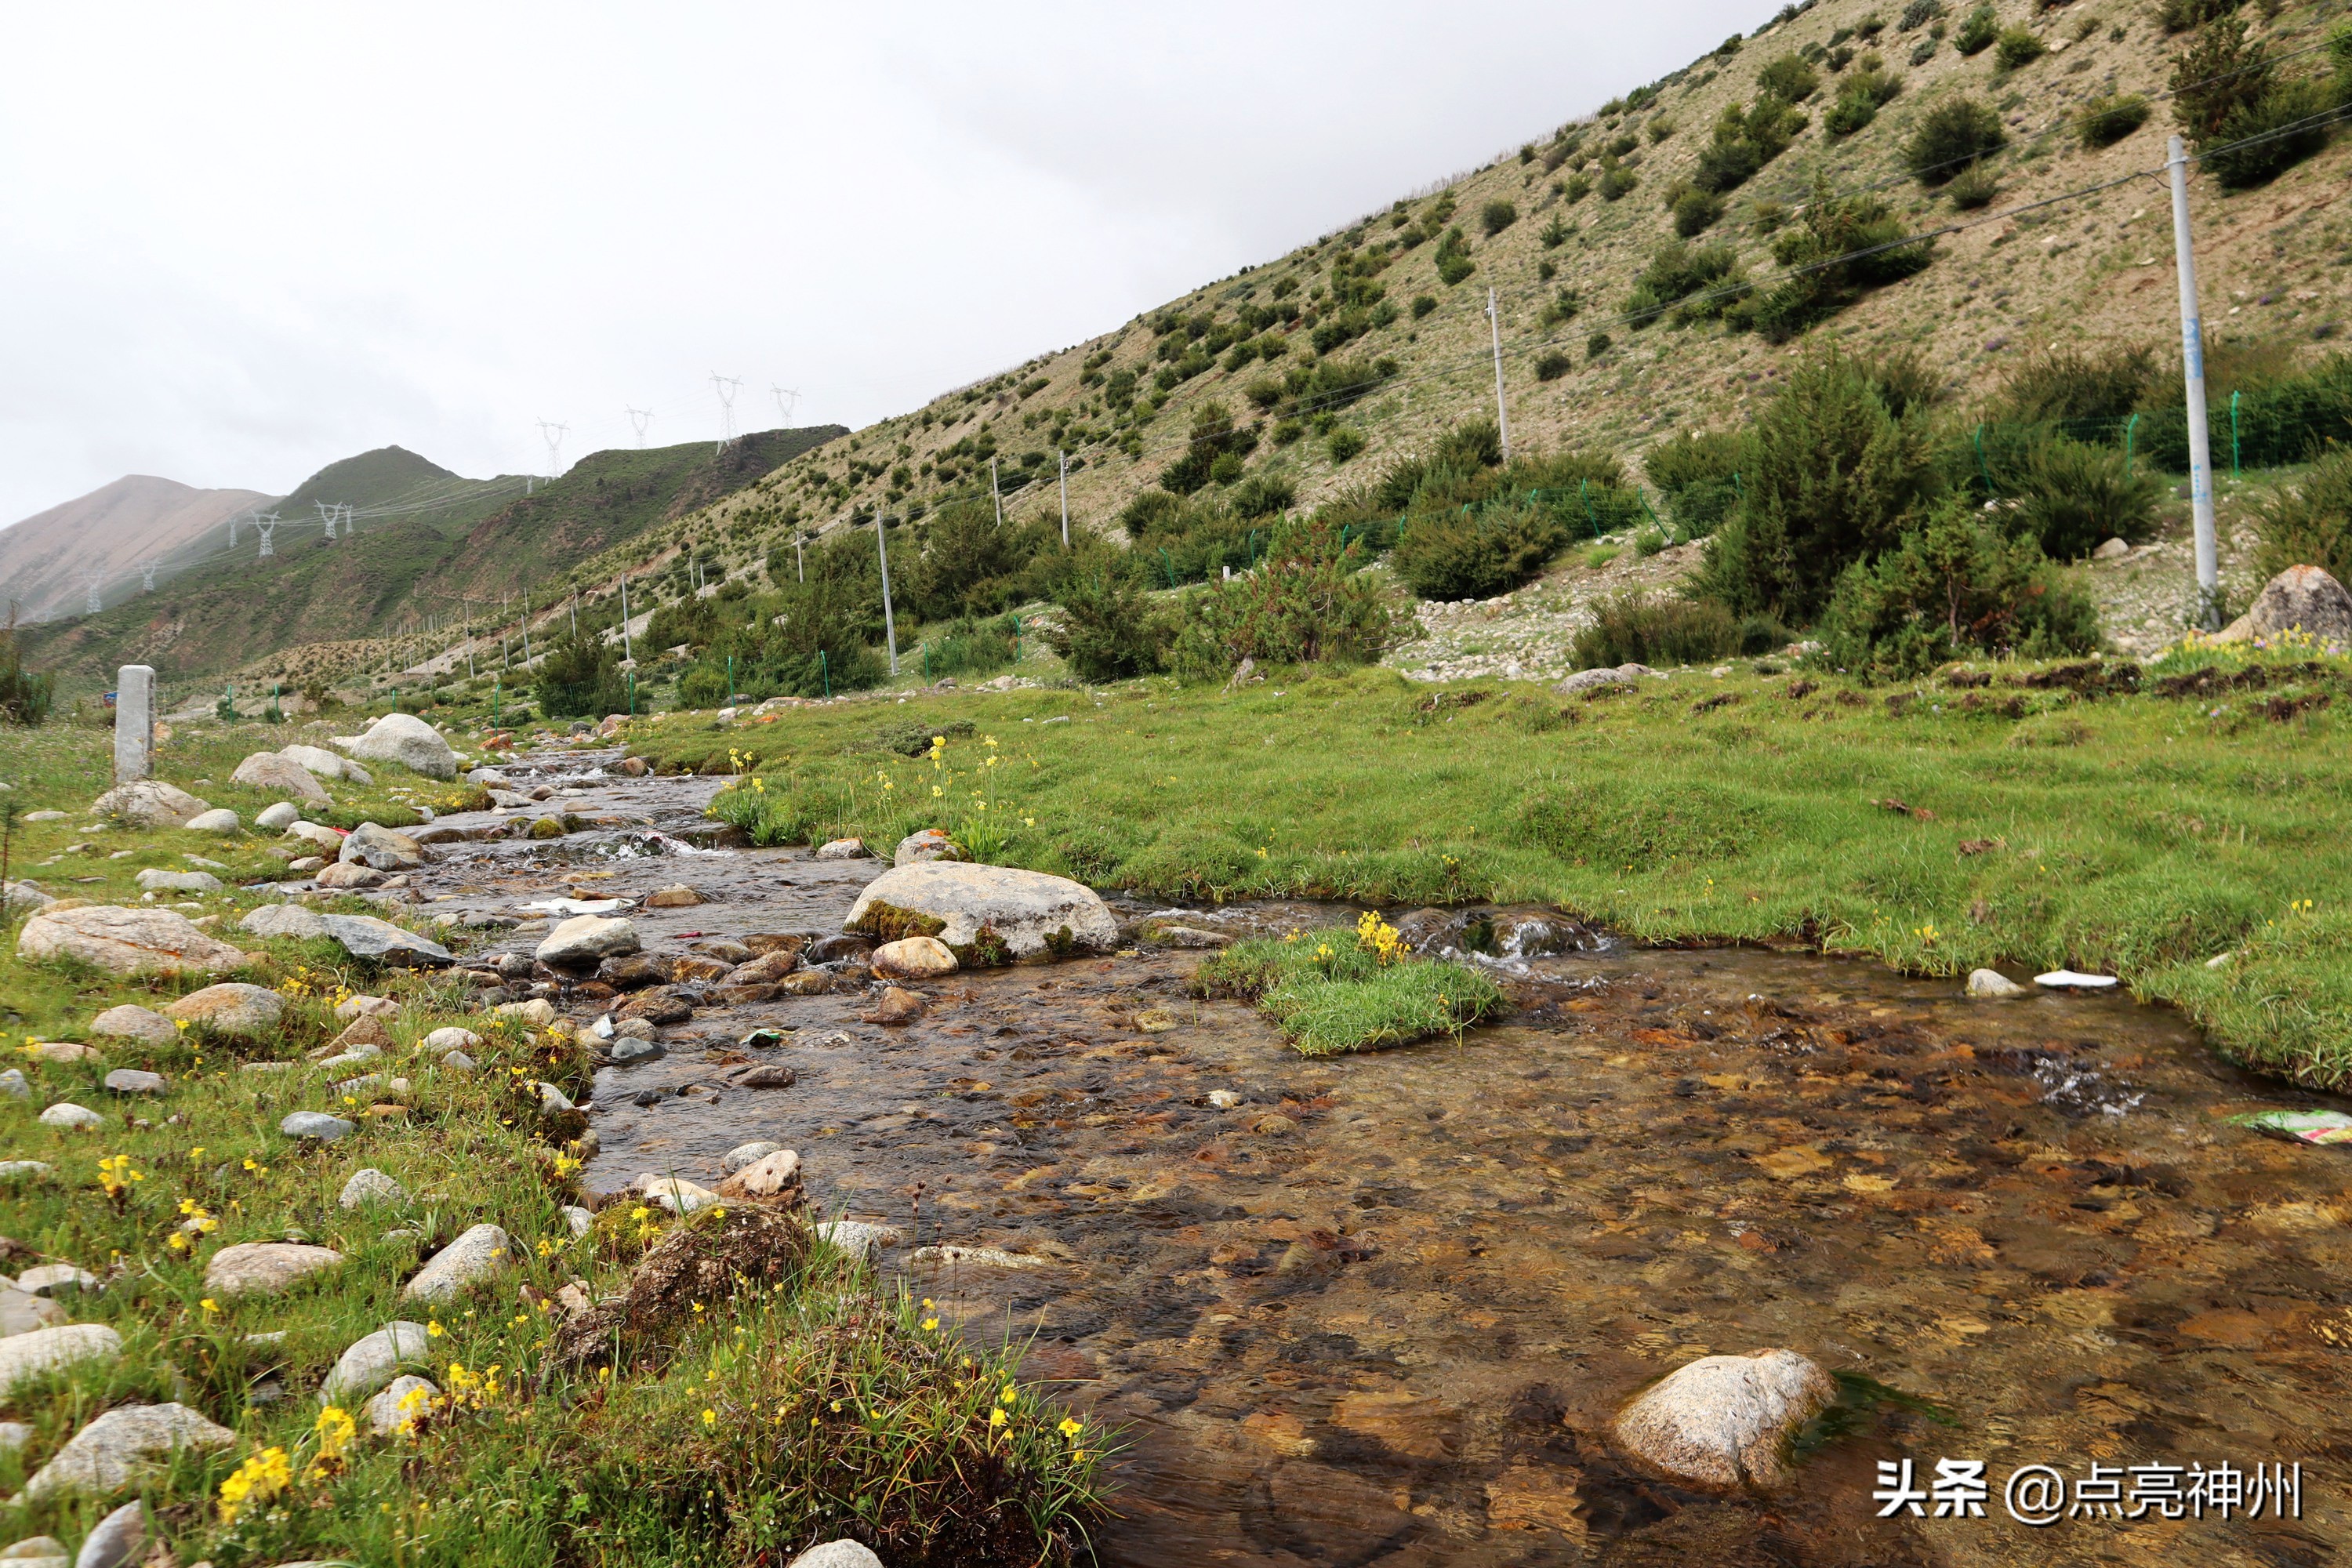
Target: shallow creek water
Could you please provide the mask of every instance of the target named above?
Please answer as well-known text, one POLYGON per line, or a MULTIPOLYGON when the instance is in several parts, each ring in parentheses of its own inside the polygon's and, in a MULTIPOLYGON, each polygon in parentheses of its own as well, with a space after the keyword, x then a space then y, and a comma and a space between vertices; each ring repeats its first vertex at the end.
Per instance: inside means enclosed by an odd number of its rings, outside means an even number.
MULTIPOLYGON (((1120 1512, 1097 1542, 1107 1563, 1357 1564, 2330 1563, 2347 1536, 2346 1370, 2352 1359, 2352 1152, 2274 1142, 2225 1118, 2305 1097, 2221 1067, 2178 1016, 2116 999, 2053 995, 1988 1004, 1865 963, 1749 950, 1657 951, 1603 946, 1517 965, 1510 1019, 1453 1042, 1318 1061, 1296 1056, 1250 1008, 1189 996, 1197 952, 1158 952, 964 974, 930 988, 928 1016, 898 1029, 861 1023, 864 997, 827 995, 709 1010, 664 1033, 666 1059, 598 1076, 591 1186, 607 1191, 650 1169, 713 1183, 724 1150, 762 1137, 803 1152, 814 1207, 918 1230, 917 1239, 1026 1253, 1035 1267, 908 1265, 907 1246, 882 1257, 975 1336, 1032 1343, 1027 1369, 1129 1433, 1120 1512), (1644 1479, 1611 1450, 1608 1421, 1643 1384, 1699 1354, 1785 1345, 1947 1406, 1958 1427, 1889 1410, 1821 1451, 1782 1498, 1717 1500, 1644 1479), (2301 1520, 2086 1517, 2030 1530, 2003 1512, 2000 1482, 2017 1467, 2303 1463, 2301 1520), (1994 1490, 1985 1519, 1875 1519, 1876 1460, 1984 1459, 1994 1490), (789 1090, 683 1089, 748 1057, 796 1069, 789 1090), (743 1052, 733 1042, 760 1025, 793 1031, 783 1047, 743 1052)), ((815 863, 803 850, 677 855, 628 823, 551 842, 462 846, 419 878, 436 910, 499 912, 572 889, 635 896, 684 879, 715 901, 630 914, 656 953, 704 935, 835 928, 876 862, 815 863)), ((682 832, 716 781, 591 781, 565 807, 682 832)), ((1264 904, 1202 913, 1195 923, 1276 931, 1350 918, 1351 910, 1264 904)), ((553 778, 607 759, 567 757, 510 769, 553 778)))

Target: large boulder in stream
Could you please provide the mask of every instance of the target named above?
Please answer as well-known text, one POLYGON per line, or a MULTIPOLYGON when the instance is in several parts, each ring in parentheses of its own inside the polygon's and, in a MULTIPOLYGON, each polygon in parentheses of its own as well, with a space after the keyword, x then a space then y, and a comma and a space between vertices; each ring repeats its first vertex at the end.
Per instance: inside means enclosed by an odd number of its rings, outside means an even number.
POLYGON ((946 860, 931 860, 897 867, 868 884, 856 901, 843 929, 893 942, 910 936, 936 936, 967 966, 1040 955, 1108 950, 1116 944, 1116 923, 1101 899, 1086 886, 1066 879, 1027 870, 946 860))
POLYGON ((2352 645, 2352 593, 2323 568, 2312 565, 2294 565, 2277 574, 2266 584, 2244 614, 2215 636, 2218 641, 2252 641, 2295 630, 2326 644, 2352 645))
POLYGON ((1633 1401, 1616 1420, 1614 1436, 1627 1452, 1651 1468, 1684 1484, 1720 1489, 1769 1489, 1786 1484, 1793 1475, 1788 1455, 1790 1442, 1804 1424, 1836 1401, 1837 1385, 1819 1365, 1793 1350, 1769 1349, 1741 1355, 1707 1355, 1676 1369, 1633 1401))
POLYGON ((456 755, 446 742, 432 725, 412 714, 393 711, 378 719, 363 734, 353 737, 334 737, 332 744, 349 755, 365 761, 400 763, 414 772, 444 780, 455 779, 457 772, 456 755))

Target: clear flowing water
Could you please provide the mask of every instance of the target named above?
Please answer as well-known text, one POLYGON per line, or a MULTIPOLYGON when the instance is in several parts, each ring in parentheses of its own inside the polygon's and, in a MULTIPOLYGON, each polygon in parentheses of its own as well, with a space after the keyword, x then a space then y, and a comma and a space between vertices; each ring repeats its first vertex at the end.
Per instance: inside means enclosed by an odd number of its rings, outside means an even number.
MULTIPOLYGON (((1162 952, 962 974, 929 989, 929 1014, 899 1028, 863 1023, 864 997, 835 994, 709 1010, 665 1033, 667 1058, 598 1078, 592 1186, 611 1190, 648 1169, 713 1182, 724 1150, 759 1137, 801 1150, 816 1208, 898 1225, 920 1242, 1008 1249, 1033 1267, 882 1261, 977 1336, 1027 1343, 1029 1371, 1128 1434, 1119 1516, 1100 1536, 1101 1559, 1117 1564, 1961 1563, 2327 1563, 2347 1534, 2345 1372, 2352 1347, 2352 1152, 2267 1141, 2228 1117, 2315 1100, 2225 1068, 2176 1016, 2119 999, 2051 995, 1986 1004, 1864 963, 1752 950, 1640 951, 1610 944, 1506 965, 1515 1012, 1463 1040, 1310 1062, 1245 1006, 1190 996, 1197 953, 1162 952), (1610 1446, 1609 1420, 1641 1386, 1696 1355, 1784 1345, 1946 1406, 1957 1427, 1887 1409, 1809 1460, 1795 1489, 1774 1500, 1706 1498, 1636 1474, 1610 1446), (2003 1512, 2000 1483, 2015 1468, 2302 1462, 2302 1519, 2074 1518, 2034 1530, 2003 1512), (1990 1518, 1877 1520, 1875 1462, 1981 1458, 1994 1482, 1990 1518), (729 1089, 719 1073, 746 1058, 793 1067, 792 1089, 729 1089), (782 1047, 745 1050, 733 1042, 769 1024, 792 1032, 782 1047)), ((816 863, 799 851, 676 855, 635 824, 688 828, 713 781, 595 782, 570 808, 636 819, 554 842, 464 847, 420 879, 443 909, 500 910, 571 889, 643 893, 684 879, 712 902, 632 914, 656 952, 703 936, 835 928, 876 863, 816 863)), ((1353 911, 1265 904, 1202 913, 1196 923, 1287 931, 1353 911)))

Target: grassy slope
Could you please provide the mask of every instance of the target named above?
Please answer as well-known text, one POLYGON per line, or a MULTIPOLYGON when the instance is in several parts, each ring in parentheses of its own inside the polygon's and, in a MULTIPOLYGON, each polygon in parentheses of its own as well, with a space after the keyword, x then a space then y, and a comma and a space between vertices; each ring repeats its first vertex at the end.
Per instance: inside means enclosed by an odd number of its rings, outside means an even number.
POLYGON ((1486 685, 1434 695, 1386 671, 1293 672, 1233 695, 1158 680, 1103 691, 919 696, 911 705, 793 710, 763 726, 677 714, 639 732, 646 754, 695 765, 735 747, 755 752, 780 817, 821 834, 892 837, 936 820, 1011 828, 1002 859, 1167 896, 1311 895, 1391 906, 1491 899, 1550 902, 1645 941, 1795 941, 1875 954, 1906 970, 1955 975, 1996 963, 2018 977, 2061 965, 2120 973, 2137 994, 2182 1005, 2234 1059, 2319 1085, 2352 1080, 2352 915, 2335 893, 2352 873, 2352 804, 2337 763, 2352 671, 2341 659, 2258 695, 2086 697, 2014 684, 2031 672, 2006 666, 1985 694, 1922 685, 1902 708, 1833 679, 1793 700, 1788 677, 1691 672, 1591 703, 1526 686, 1486 685), (999 741, 994 769, 981 740, 951 741, 940 773, 876 744, 878 732, 962 720, 999 741), (2260 707, 2283 692, 2333 693, 2340 703, 2273 722, 2260 707))
MULTIPOLYGON (((50 1064, 18 1050, 30 1039, 88 1039, 87 1021, 118 1003, 161 1007, 201 980, 112 978, 80 967, 16 960, 13 928, 0 930, 0 1055, 31 1079, 31 1100, 0 1096, 0 1143, 55 1173, 9 1189, 8 1235, 47 1260, 121 1271, 100 1295, 68 1299, 70 1319, 114 1326, 124 1354, 18 1384, 4 1412, 36 1429, 26 1447, 0 1454, 0 1496, 9 1496, 84 1423, 111 1405, 179 1400, 238 1433, 233 1449, 183 1459, 142 1489, 178 1559, 538 1565, 558 1560, 716 1565, 838 1534, 878 1535, 851 1502, 889 1518, 928 1490, 932 1510, 961 1507, 1001 1546, 1027 1539, 1018 1501, 992 1515, 949 1480, 950 1460, 975 1475, 983 1452, 1042 1480, 1028 1502, 1050 1528, 1069 1523, 1101 1479, 1100 1444, 1056 1429, 1063 1412, 1024 1385, 1001 1431, 988 1417, 1017 1360, 926 1327, 911 1301, 878 1300, 865 1275, 821 1247, 792 1291, 712 1303, 665 1364, 632 1363, 613 1380, 545 1365, 554 1315, 532 1301, 578 1278, 597 1296, 620 1289, 643 1240, 635 1229, 575 1243, 558 1207, 580 1194, 552 1141, 569 1131, 538 1116, 531 1080, 544 1077, 584 1099, 593 1068, 578 1047, 554 1037, 489 1029, 469 991, 355 965, 331 944, 239 939, 255 961, 229 978, 277 987, 289 997, 282 1026, 253 1044, 188 1037, 159 1049, 112 1039, 98 1062, 50 1064), (448 1391, 452 1362, 491 1383, 477 1408, 446 1411, 417 1436, 359 1441, 341 1476, 300 1479, 317 1453, 315 1388, 346 1344, 396 1317, 428 1321, 437 1330, 425 1372, 448 1391), (236 1071, 239 1059, 295 1060, 341 1030, 331 1004, 345 989, 399 1000, 385 1070, 412 1078, 408 1115, 373 1121, 332 1148, 299 1146, 276 1131, 289 1109, 357 1110, 308 1066, 265 1076, 236 1071), (433 1310, 398 1296, 420 1253, 393 1230, 412 1226, 437 1246, 486 1221, 507 1227, 519 1251, 500 1282, 433 1310), (343 1252, 343 1265, 279 1298, 223 1299, 204 1284, 204 1263, 219 1246, 298 1237, 343 1252), (224 1479, 271 1445, 289 1451, 298 1481, 233 1528, 215 1507, 224 1479), (412 1045, 446 1024, 488 1032, 477 1075, 437 1071, 412 1045), (170 1095, 136 1125, 100 1080, 125 1065, 163 1073, 170 1095), (408 1202, 345 1211, 335 1196, 359 1166, 380 1168, 415 1196, 408 1202), (38 1125, 41 1109, 63 1100, 98 1110, 114 1123, 93 1134, 38 1125), (141 1175, 119 1205, 102 1192, 97 1163, 121 1154, 141 1175), (218 1222, 189 1248, 170 1245, 186 1203, 218 1222), (250 1404, 247 1392, 275 1377, 287 1397, 250 1404), (788 1413, 800 1442, 768 1441, 788 1413), (283 1331, 282 1343, 257 1347, 245 1335, 283 1331)), ((256 900, 233 885, 280 864, 259 841, 176 831, 80 830, 108 744, 105 731, 55 725, 8 734, 0 766, 11 803, 74 811, 68 821, 19 826, 10 874, 38 877, 56 893, 133 903, 140 868, 186 868, 185 851, 228 864, 226 891, 198 898, 226 931, 256 900), (95 848, 50 867, 31 865, 87 839, 95 848)), ((167 776, 249 816, 268 797, 216 784, 247 752, 291 738, 279 729, 185 730, 162 753, 167 776)), ((5 1510, 7 1539, 49 1532, 72 1546, 119 1499, 61 1499, 5 1510)), ((341 806, 398 824, 409 801, 446 802, 450 787, 385 768, 371 790, 335 785, 341 806)))
MULTIPOLYGON (((1634 458, 1657 435, 1731 422, 1773 387, 1786 355, 1831 338, 1861 353, 1916 347, 1968 398, 1985 394, 2029 347, 2145 342, 2168 354, 2178 342, 2165 195, 2152 179, 1948 238, 1925 273, 1874 295, 1785 350, 1711 326, 1630 329, 1605 318, 1623 309, 1634 276, 1672 232, 1662 193, 1691 163, 1724 106, 1750 101, 1761 66, 1874 14, 1893 23, 1904 8, 1877 0, 1823 0, 1802 16, 1768 28, 1727 61, 1708 58, 1667 79, 1658 106, 1602 126, 1640 135, 1639 188, 1613 205, 1591 195, 1569 207, 1549 192, 1553 176, 1511 154, 1451 182, 1477 271, 1453 288, 1435 278, 1433 244, 1422 244, 1380 275, 1393 302, 1433 294, 1439 309, 1418 324, 1409 315, 1338 353, 1398 359, 1404 380, 1347 416, 1370 438, 1367 453, 1338 467, 1313 439, 1251 462, 1293 478, 1307 503, 1418 447, 1452 421, 1492 412, 1485 289, 1499 291, 1514 438, 1547 446, 1591 445, 1634 458), (1563 283, 1581 289, 1585 311, 1562 327, 1541 329, 1537 314, 1563 283), (1494 238, 1480 237, 1478 208, 1496 196, 1515 202, 1520 217, 1494 238), (1555 346, 1570 350, 1576 368, 1549 384, 1534 379, 1535 358, 1555 346), (1579 226, 1564 247, 1545 251, 1539 235, 1556 215, 1579 226), (1583 345, 1595 330, 1611 333, 1617 350, 1588 363, 1583 345), (1654 146, 1646 129, 1662 116, 1676 129, 1654 146), (1560 268, 1557 282, 1536 276, 1547 257, 1560 268)), ((1741 220, 1755 199, 1802 202, 1817 173, 1841 191, 1891 181, 1883 195, 1916 230, 1966 216, 1901 175, 1901 148, 1923 110, 1960 91, 2000 107, 2013 143, 1995 163, 2003 186, 1994 212, 2160 164, 2168 109, 2110 149, 2088 153, 2067 133, 2035 139, 2101 91, 2161 91, 2183 37, 2165 36, 2146 7, 2107 1, 2037 11, 2031 0, 1999 0, 1999 16, 2065 47, 2003 79, 1989 52, 1963 59, 1947 42, 1922 66, 1906 63, 1927 32, 1886 28, 1876 47, 1906 88, 1857 135, 1833 142, 1821 126, 1840 76, 1803 106, 1813 122, 1784 154, 1731 198, 1731 214, 1702 239, 1733 241, 1752 277, 1771 274, 1770 240, 1741 220)), ((723 537, 739 564, 760 558, 793 509, 814 523, 888 499, 894 464, 919 469, 944 446, 988 429, 1006 458, 1066 446, 1089 457, 1070 481, 1074 518, 1101 529, 1181 445, 1193 406, 1214 398, 1245 414, 1243 386, 1311 353, 1300 330, 1286 358, 1188 381, 1144 427, 1141 460, 1088 446, 1114 426, 1080 373, 1088 355, 1108 349, 1111 368, 1151 369, 1152 332, 1138 321, 996 377, 977 403, 951 395, 862 430, 648 542, 723 537), (1048 384, 1024 399, 1016 388, 1039 376, 1048 384)), ((2311 343, 2314 329, 2352 311, 2352 214, 2333 199, 2352 170, 2352 136, 2266 188, 2231 195, 2199 176, 2193 192, 2209 333, 2221 342, 2265 336, 2311 343)), ((1283 277, 1311 292, 1343 251, 1391 233, 1387 213, 1171 302, 1187 312, 1266 302, 1283 277)), ((2334 7, 2305 3, 2250 23, 2280 51, 2309 46, 2337 18, 2334 7)), ((986 466, 964 463, 952 481, 918 478, 905 499, 918 503, 987 483, 986 466)), ((1051 506, 1050 483, 1021 508, 1051 506)))

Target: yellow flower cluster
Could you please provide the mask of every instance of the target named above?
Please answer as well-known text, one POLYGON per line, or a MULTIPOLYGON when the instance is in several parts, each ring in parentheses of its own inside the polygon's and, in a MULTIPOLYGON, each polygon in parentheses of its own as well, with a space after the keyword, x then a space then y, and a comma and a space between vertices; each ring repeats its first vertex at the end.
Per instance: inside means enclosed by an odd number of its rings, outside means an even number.
POLYGON ((144 1180, 144 1174, 131 1167, 131 1155, 118 1154, 100 1160, 98 1166, 100 1183, 106 1194, 119 1205, 126 1199, 133 1184, 144 1180))
POLYGON ((274 1446, 248 1458, 222 1483, 217 1507, 224 1524, 234 1524, 247 1507, 277 1497, 292 1480, 290 1462, 285 1449, 274 1446))
POLYGON ((323 1410, 316 1422, 317 1450, 305 1479, 314 1480, 331 1478, 341 1473, 345 1464, 344 1454, 357 1434, 354 1419, 339 1406, 330 1405, 323 1410))
POLYGON ((1398 930, 1385 921, 1376 911, 1367 910, 1360 917, 1357 926, 1359 946, 1364 951, 1372 953, 1380 964, 1384 966, 1400 962, 1406 956, 1404 942, 1398 930))

